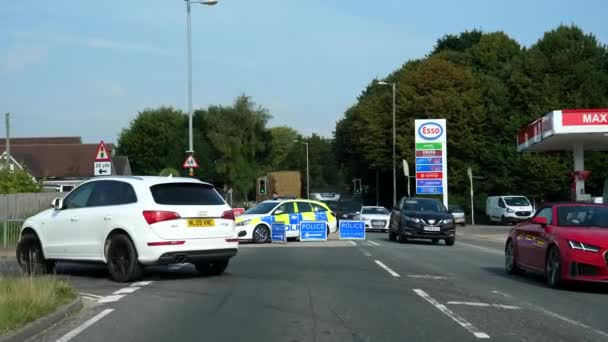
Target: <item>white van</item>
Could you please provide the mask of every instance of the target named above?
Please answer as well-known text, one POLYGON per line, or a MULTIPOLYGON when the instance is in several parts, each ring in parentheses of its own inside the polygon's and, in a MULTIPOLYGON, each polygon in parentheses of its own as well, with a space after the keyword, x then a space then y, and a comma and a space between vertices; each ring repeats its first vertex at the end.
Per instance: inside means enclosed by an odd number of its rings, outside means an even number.
POLYGON ((506 196, 491 196, 487 198, 486 205, 486 214, 491 222, 499 222, 503 225, 520 222, 530 219, 534 214, 534 209, 529 200, 524 196, 516 196, 508 195, 506 196))

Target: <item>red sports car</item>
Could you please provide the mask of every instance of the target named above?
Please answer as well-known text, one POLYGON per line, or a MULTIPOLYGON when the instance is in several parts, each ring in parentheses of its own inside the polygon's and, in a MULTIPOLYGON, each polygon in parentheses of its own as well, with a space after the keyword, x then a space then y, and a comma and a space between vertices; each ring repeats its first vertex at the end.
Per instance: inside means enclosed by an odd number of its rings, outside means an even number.
POLYGON ((546 276, 547 284, 552 287, 557 287, 564 282, 574 281, 597 282, 608 282, 608 205, 582 203, 551 204, 542 207, 531 220, 522 223, 512 229, 506 242, 505 253, 505 268, 508 273, 513 274, 525 270, 542 273, 546 276))

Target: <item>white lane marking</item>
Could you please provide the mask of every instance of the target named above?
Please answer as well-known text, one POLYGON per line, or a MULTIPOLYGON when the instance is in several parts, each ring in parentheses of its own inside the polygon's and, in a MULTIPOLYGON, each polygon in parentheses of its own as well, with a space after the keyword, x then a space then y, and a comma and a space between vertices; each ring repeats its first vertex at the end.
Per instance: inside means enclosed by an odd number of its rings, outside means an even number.
POLYGON ((116 302, 126 296, 124 295, 110 295, 99 299, 98 303, 103 304, 112 302, 116 302))
POLYGON ((473 334, 476 338, 483 339, 488 339, 491 337, 485 333, 480 331, 462 317, 459 315, 453 312, 444 305, 438 302, 424 291, 420 289, 412 289, 415 293, 445 314, 468 331, 473 334))
POLYGON ((462 242, 458 242, 459 245, 471 248, 474 248, 484 252, 499 255, 504 255, 504 252, 500 250, 497 250, 489 248, 479 246, 462 242))
POLYGON ((62 337, 55 342, 66 342, 70 340, 95 323, 113 311, 115 309, 106 309, 101 312, 74 329, 66 334, 62 337))
POLYGON ((96 298, 100 299, 98 298, 103 298, 103 296, 87 293, 86 293, 80 292, 82 293, 78 293, 83 296, 96 298))
MULTIPOLYGON (((525 305, 532 309, 540 312, 549 316, 563 321, 571 324, 575 326, 590 330, 604 337, 608 337, 608 333, 594 328, 580 322, 561 315, 548 310, 536 305, 525 303, 525 305)), ((494 290, 493 293, 499 294, 508 298, 514 298, 509 294, 494 290)))
POLYGON ((371 253, 367 252, 369 251, 363 250, 363 254, 368 257, 371 257, 372 256, 371 253))
POLYGON ((137 282, 130 285, 132 287, 141 287, 146 286, 152 283, 152 281, 140 281, 142 282, 137 282))
POLYGON ((368 241, 368 243, 369 243, 376 246, 379 246, 382 245, 373 241, 368 241))
POLYGON ((350 240, 349 243, 354 246, 357 246, 357 243, 354 241, 350 240))
POLYGON ((99 299, 91 297, 86 296, 82 296, 82 300, 83 299, 91 301, 98 301, 99 299))
POLYGON ((476 302, 472 302, 452 301, 448 301, 447 304, 450 305, 464 305, 478 307, 491 307, 510 310, 517 310, 521 308, 517 306, 499 304, 495 304, 476 302))
POLYGON ((593 331, 594 332, 605 337, 608 337, 608 333, 605 332, 594 328, 589 326, 585 324, 558 314, 550 311, 541 307, 533 305, 530 304, 529 306, 536 310, 549 316, 566 322, 578 327, 593 331))
POLYGON ((376 265, 377 264, 386 271, 394 277, 400 277, 400 275, 391 269, 379 260, 375 260, 376 265))
POLYGON ((447 277, 445 276, 438 276, 423 274, 425 275, 407 275, 407 277, 414 278, 432 279, 435 280, 447 279, 447 277))
POLYGON ((122 294, 129 294, 134 292, 140 289, 140 287, 127 287, 118 290, 112 293, 115 295, 122 294))

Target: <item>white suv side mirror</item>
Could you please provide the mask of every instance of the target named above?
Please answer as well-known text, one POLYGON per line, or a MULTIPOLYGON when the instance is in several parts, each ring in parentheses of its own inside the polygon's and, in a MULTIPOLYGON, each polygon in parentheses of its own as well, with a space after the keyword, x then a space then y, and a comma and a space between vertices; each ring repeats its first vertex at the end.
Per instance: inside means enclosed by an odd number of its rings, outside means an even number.
POLYGON ((52 207, 56 210, 62 210, 63 208, 63 198, 59 198, 60 197, 53 199, 53 201, 51 203, 51 207, 52 207))

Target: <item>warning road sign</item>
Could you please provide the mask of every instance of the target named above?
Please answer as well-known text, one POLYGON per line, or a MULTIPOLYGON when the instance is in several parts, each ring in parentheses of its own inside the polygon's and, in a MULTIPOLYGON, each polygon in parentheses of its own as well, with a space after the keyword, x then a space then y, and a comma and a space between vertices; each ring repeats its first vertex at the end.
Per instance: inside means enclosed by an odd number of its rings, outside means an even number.
POLYGON ((103 141, 101 141, 98 147, 97 152, 95 159, 95 162, 110 161, 111 161, 111 158, 109 154, 106 149, 103 141))
POLYGON ((189 155, 183 164, 183 168, 197 168, 199 167, 198 164, 192 155, 189 155))

